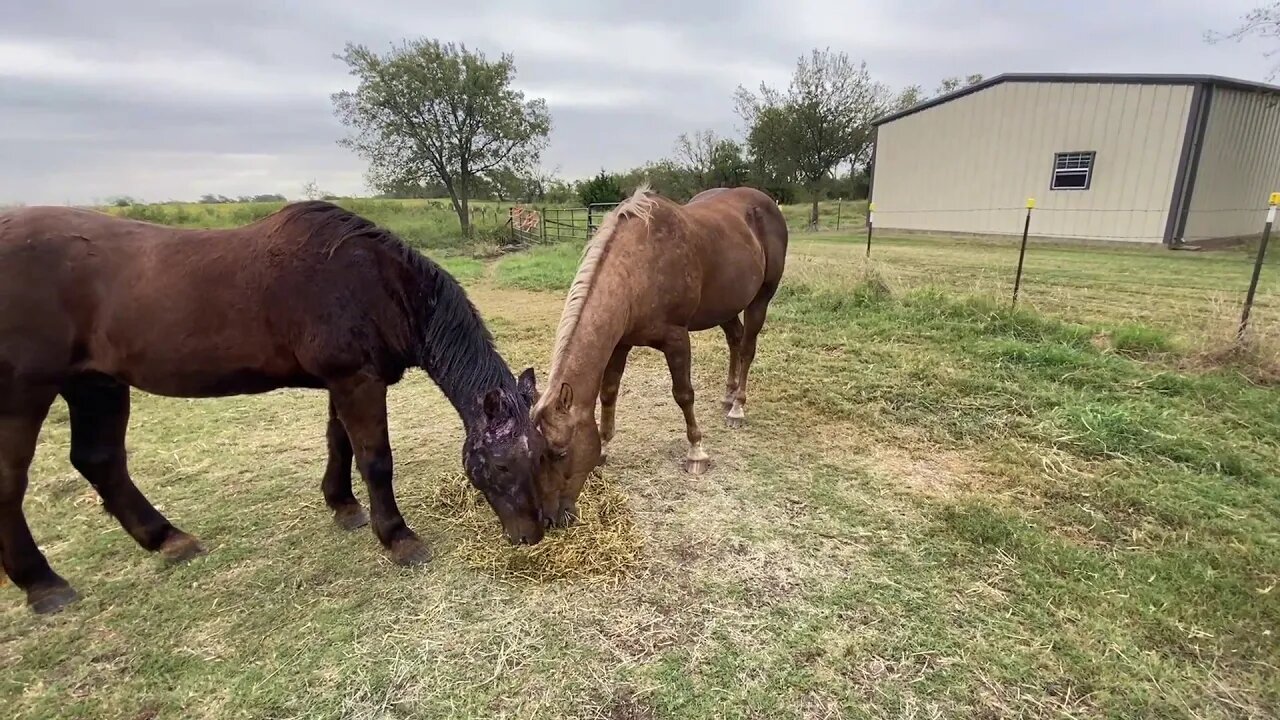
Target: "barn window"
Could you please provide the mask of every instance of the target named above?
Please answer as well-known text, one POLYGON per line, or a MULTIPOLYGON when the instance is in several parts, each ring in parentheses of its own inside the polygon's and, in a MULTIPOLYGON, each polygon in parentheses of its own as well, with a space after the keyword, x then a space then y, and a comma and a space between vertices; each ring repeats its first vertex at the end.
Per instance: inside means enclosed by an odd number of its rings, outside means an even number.
POLYGON ((1086 152, 1066 152, 1056 153, 1050 190, 1086 190, 1090 188, 1093 162, 1096 153, 1092 151, 1086 152))

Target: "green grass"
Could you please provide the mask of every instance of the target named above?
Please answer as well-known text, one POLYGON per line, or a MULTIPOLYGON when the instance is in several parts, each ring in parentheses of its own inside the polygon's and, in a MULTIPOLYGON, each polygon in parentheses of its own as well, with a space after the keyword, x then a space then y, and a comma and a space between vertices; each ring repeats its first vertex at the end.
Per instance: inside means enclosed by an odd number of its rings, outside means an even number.
MULTIPOLYGON (((1280 391, 1235 366, 1210 363, 1199 355, 1216 328, 1231 333, 1238 305, 1197 310, 1213 293, 1233 290, 1244 254, 1033 246, 1019 308, 1009 308, 1008 243, 881 238, 868 265, 857 238, 826 234, 793 238, 786 279, 771 309, 753 370, 747 429, 727 431, 718 420, 727 356, 718 330, 694 337, 698 411, 716 467, 700 480, 683 476, 684 431, 662 359, 651 351, 636 351, 622 383, 618 428, 603 479, 623 491, 644 545, 621 575, 555 580, 498 576, 471 562, 467 548, 499 541, 497 523, 479 539, 439 498, 458 470, 459 423, 433 384, 417 373, 390 392, 400 507, 438 554, 430 567, 406 572, 387 563, 367 530, 348 535, 332 528, 316 488, 323 469, 324 397, 298 390, 258 397, 190 401, 135 395, 129 459, 140 485, 177 523, 204 539, 213 552, 185 567, 169 568, 135 548, 67 463, 66 409, 57 405, 44 431, 26 508, 49 559, 85 596, 80 603, 52 619, 31 616, 11 586, 0 591, 0 699, 14 717, 854 717, 1262 718, 1280 715, 1280 587, 1280 391)), ((440 260, 467 285, 512 366, 545 368, 564 291, 572 279, 581 248, 566 244, 483 261, 445 252, 440 260)), ((1276 280, 1269 266, 1256 320, 1263 335, 1275 322, 1276 280)))
MULTIPOLYGON (((336 203, 392 229, 412 245, 420 249, 464 250, 468 244, 460 235, 456 213, 447 199, 408 200, 397 199, 341 198, 336 203)), ((139 220, 192 228, 217 228, 238 226, 261 219, 282 207, 283 203, 261 202, 211 204, 174 202, 103 208, 106 212, 139 220)), ((473 201, 470 205, 477 238, 483 242, 494 242, 506 229, 511 202, 473 201)), ((865 224, 865 201, 840 202, 823 202, 820 206, 820 230, 861 227, 865 224)), ((809 205, 786 205, 782 210, 791 228, 798 231, 808 228, 809 205)), ((554 220, 584 229, 588 220, 585 212, 552 216, 554 220)), ((536 204, 540 207, 562 207, 536 204)))
MULTIPOLYGON (((334 202, 393 230, 411 245, 419 249, 464 249, 469 243, 460 234, 457 215, 448 200, 410 200, 343 198, 334 202)), ((158 204, 103 208, 108 212, 135 219, 183 227, 206 228, 232 227, 256 221, 281 208, 284 203, 237 203, 215 204, 185 203, 163 203, 158 204)), ((497 236, 508 219, 509 203, 475 202, 471 204, 472 220, 479 240, 490 240, 497 236)))

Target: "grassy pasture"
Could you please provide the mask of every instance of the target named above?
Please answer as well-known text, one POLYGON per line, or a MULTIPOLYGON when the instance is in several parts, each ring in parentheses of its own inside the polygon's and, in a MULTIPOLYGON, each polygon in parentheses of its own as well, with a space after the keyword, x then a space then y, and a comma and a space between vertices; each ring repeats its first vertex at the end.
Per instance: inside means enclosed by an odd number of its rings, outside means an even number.
MULTIPOLYGON (((718 331, 695 337, 695 385, 714 468, 700 480, 682 475, 683 429, 662 360, 652 351, 637 352, 624 378, 610 463, 585 500, 614 508, 595 523, 629 522, 633 546, 580 572, 529 563, 531 551, 499 548, 499 526, 458 479, 459 422, 430 381, 416 373, 391 391, 391 424, 402 510, 437 553, 429 567, 407 571, 386 562, 368 530, 346 535, 332 527, 317 488, 324 464, 324 399, 317 393, 287 391, 251 398, 189 401, 136 395, 129 446, 134 476, 159 507, 213 550, 187 566, 167 568, 135 547, 69 465, 65 408, 56 405, 42 438, 27 506, 37 540, 85 599, 58 617, 34 618, 10 585, 0 592, 0 700, 14 718, 413 717, 725 718, 1026 717, 1265 718, 1280 714, 1280 395, 1266 370, 1280 308, 1280 268, 1268 267, 1257 317, 1262 349, 1227 364, 1203 354, 1231 330, 1249 269, 1245 252, 1192 253, 1038 245, 1029 251, 1022 307, 1007 309, 1015 249, 1009 243, 881 238, 867 264, 859 236, 795 235, 785 281, 760 341, 746 430, 723 429, 718 404, 728 358, 718 331)), ((468 287, 513 367, 544 366, 578 248, 558 245, 484 262, 460 255, 441 256, 468 287)), ((544 542, 572 545, 584 536, 570 531, 544 542)))
MULTIPOLYGON (((399 199, 343 198, 335 202, 376 222, 393 227, 408 242, 418 248, 454 252, 466 249, 466 242, 459 237, 457 216, 448 199, 399 199)), ((183 227, 204 228, 230 227, 250 223, 278 210, 283 204, 277 202, 218 203, 169 203, 101 208, 107 212, 146 221, 183 227)), ((474 225, 480 241, 492 241, 507 222, 511 203, 472 201, 471 206, 474 225)), ((820 228, 833 230, 838 220, 841 227, 865 226, 865 201, 839 203, 826 201, 820 205, 820 228)), ((783 208, 789 225, 797 230, 807 227, 810 207, 806 205, 788 205, 783 208)), ((580 214, 573 219, 581 227, 585 227, 586 214, 580 214)), ((560 222, 569 222, 569 217, 556 217, 560 222)))

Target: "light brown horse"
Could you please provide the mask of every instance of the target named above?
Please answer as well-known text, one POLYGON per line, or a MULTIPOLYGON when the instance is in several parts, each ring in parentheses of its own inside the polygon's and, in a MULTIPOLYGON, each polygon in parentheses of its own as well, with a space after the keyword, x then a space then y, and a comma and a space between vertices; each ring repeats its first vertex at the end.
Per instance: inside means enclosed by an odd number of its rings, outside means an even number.
POLYGON ((766 311, 783 275, 788 238, 785 221, 773 199, 752 188, 714 189, 700 193, 683 206, 653 194, 644 185, 607 216, 586 249, 563 309, 545 391, 534 407, 533 417, 548 446, 536 489, 545 522, 566 525, 576 516, 576 500, 589 472, 605 459, 614 432, 616 401, 628 354, 634 346, 654 347, 665 354, 672 380, 673 397, 684 414, 689 445, 685 468, 692 475, 707 471, 710 462, 694 412, 694 391, 691 379, 690 332, 721 326, 728 342, 730 359, 724 402, 728 426, 736 428, 745 422, 747 379, 766 311), (598 396, 601 408, 598 428, 594 410, 598 396))
POLYGON ((48 564, 32 536, 21 508, 37 437, 50 406, 60 394, 69 407, 72 464, 101 495, 106 509, 142 547, 180 561, 203 551, 195 538, 173 526, 141 493, 128 473, 125 445, 131 387, 167 396, 210 397, 264 392, 287 386, 329 391, 328 462, 320 488, 339 525, 350 530, 370 522, 351 490, 353 457, 367 487, 374 534, 398 564, 416 564, 430 554, 402 517, 394 496, 386 410, 386 392, 411 366, 424 368, 461 415, 466 435, 461 458, 471 482, 485 494, 512 542, 538 543, 544 532, 531 489, 543 446, 529 419, 534 390, 531 368, 517 380, 494 348, 490 334, 462 288, 447 272, 368 220, 327 202, 293 204, 253 224, 228 230, 182 230, 71 208, 28 208, 0 214, 0 555, 4 570, 38 613, 56 610, 77 597, 73 590, 48 564))

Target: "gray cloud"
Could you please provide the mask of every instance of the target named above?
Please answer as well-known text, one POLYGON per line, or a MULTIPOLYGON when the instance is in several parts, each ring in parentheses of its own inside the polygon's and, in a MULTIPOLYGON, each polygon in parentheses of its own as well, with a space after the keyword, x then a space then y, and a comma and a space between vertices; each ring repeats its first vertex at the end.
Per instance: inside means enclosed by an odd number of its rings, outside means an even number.
POLYGON ((133 1, 99 4, 47 1, 6 7, 0 42, 0 201, 89 203, 116 194, 159 199, 275 192, 295 196, 309 179, 335 192, 363 192, 362 161, 335 144, 345 131, 333 116, 328 94, 352 84, 335 55, 348 40, 382 48, 405 37, 427 36, 459 41, 491 54, 514 52, 522 88, 549 99, 555 127, 544 165, 573 178, 668 155, 678 133, 710 126, 725 135, 736 131, 731 97, 736 86, 785 82, 797 56, 814 47, 831 47, 865 60, 876 77, 895 86, 918 83, 930 88, 944 75, 1014 71, 1196 72, 1261 79, 1270 64, 1256 43, 1205 45, 1203 31, 1228 28, 1252 3, 1246 0, 1210 4, 1194 0, 1168 0, 1155 9, 1144 4, 1086 0, 1068 5, 989 0, 974 3, 817 0, 790 4, 767 2, 607 2, 491 3, 470 7, 382 1, 356 3, 320 0, 290 9, 249 0, 187 2, 133 1))

